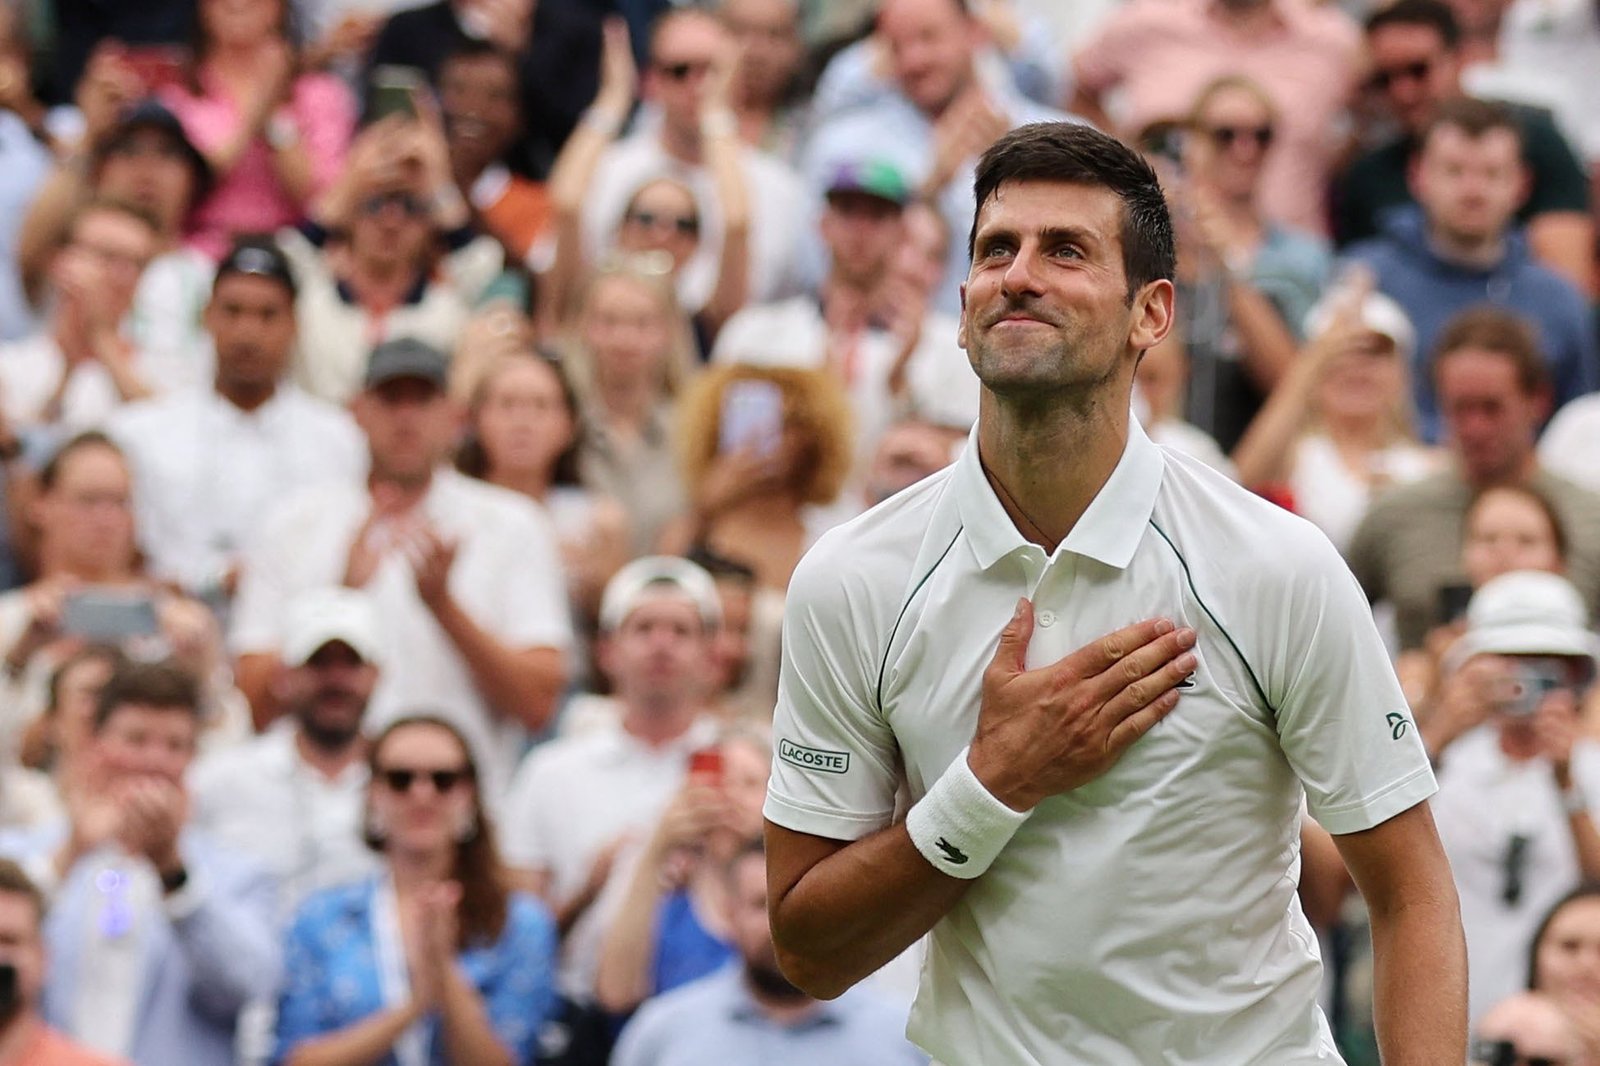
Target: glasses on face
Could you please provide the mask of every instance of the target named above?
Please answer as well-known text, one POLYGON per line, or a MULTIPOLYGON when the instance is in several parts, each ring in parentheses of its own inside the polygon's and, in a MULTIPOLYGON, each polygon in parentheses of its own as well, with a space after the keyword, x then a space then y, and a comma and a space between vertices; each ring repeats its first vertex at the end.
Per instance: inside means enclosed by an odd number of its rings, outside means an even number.
POLYGON ((700 230, 699 218, 692 216, 666 214, 643 209, 628 211, 625 221, 647 229, 670 228, 680 236, 687 237, 697 237, 700 230))
POLYGON ((1206 132, 1220 150, 1230 150, 1237 142, 1253 143, 1258 150, 1266 150, 1273 142, 1276 130, 1270 124, 1260 126, 1216 126, 1208 128, 1206 132))
POLYGON ((1514 1040, 1490 1040, 1479 1037, 1473 1041, 1470 1059, 1474 1063, 1483 1066, 1567 1066, 1568 1061, 1565 1057, 1533 1056, 1523 1056, 1514 1040))
POLYGON ((427 770, 418 768, 392 767, 378 770, 377 775, 389 790, 397 794, 408 794, 419 781, 426 780, 430 782, 435 792, 442 795, 450 793, 470 779, 470 771, 465 768, 427 770))
POLYGON ((1371 76, 1371 86, 1381 92, 1387 91, 1399 82, 1421 82, 1426 80, 1431 73, 1433 62, 1425 59, 1390 67, 1376 69, 1371 76))
POLYGON ((682 61, 667 63, 657 63, 656 68, 659 73, 670 80, 677 82, 683 82, 691 78, 705 75, 711 68, 711 63, 707 61, 682 61))
POLYGON ((78 239, 72 242, 71 247, 92 257, 107 267, 130 273, 140 273, 148 263, 148 259, 119 249, 78 239))
POLYGON ((363 201, 359 207, 360 213, 366 216, 377 216, 391 206, 397 207, 408 217, 422 217, 426 212, 426 207, 413 195, 406 193, 386 193, 372 196, 363 201))

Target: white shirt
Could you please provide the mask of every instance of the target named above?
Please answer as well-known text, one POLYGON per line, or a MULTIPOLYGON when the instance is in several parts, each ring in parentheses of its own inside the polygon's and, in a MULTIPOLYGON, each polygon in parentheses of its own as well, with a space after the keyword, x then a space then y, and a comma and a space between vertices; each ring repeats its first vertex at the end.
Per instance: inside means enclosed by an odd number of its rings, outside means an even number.
POLYGON ((128 455, 135 477, 134 496, 141 542, 155 575, 197 589, 227 570, 273 505, 305 488, 327 482, 358 486, 367 466, 365 442, 349 414, 284 382, 268 401, 254 411, 241 410, 207 385, 123 407, 107 422, 106 429, 128 455))
POLYGON ((376 868, 376 857, 362 840, 364 797, 368 774, 365 761, 358 759, 333 781, 306 763, 296 749, 297 726, 285 720, 249 742, 218 751, 200 761, 191 772, 189 784, 193 807, 193 825, 239 854, 248 855, 270 872, 279 884, 286 918, 310 892, 358 879, 376 868))
POLYGON ((96 871, 93 879, 100 896, 92 924, 80 932, 84 939, 79 982, 71 1009, 73 1036, 93 1050, 121 1057, 130 1054, 143 1000, 144 952, 150 923, 164 902, 158 877, 150 865, 107 847, 84 859, 96 871))
MULTIPOLYGON (((1348 546, 1373 496, 1375 486, 1351 471, 1331 439, 1321 432, 1305 435, 1294 446, 1294 459, 1288 480, 1298 512, 1319 527, 1341 552, 1348 546)), ((1421 479, 1437 471, 1442 463, 1436 451, 1411 442, 1396 442, 1372 454, 1369 461, 1376 480, 1376 490, 1421 479)))
MULTIPOLYGON (((712 355, 715 362, 820 370, 828 364, 829 330, 817 300, 803 296, 775 303, 746 307, 734 315, 719 333, 712 355)), ((926 315, 919 342, 906 368, 906 386, 910 409, 940 424, 969 425, 976 420, 980 387, 964 351, 957 344, 959 320, 940 312, 926 315)), ((854 365, 840 368, 856 417, 857 453, 864 458, 870 456, 880 435, 892 423, 895 411, 887 383, 901 343, 885 330, 869 329, 854 337, 854 365)))
POLYGON ((1537 454, 1540 465, 1550 472, 1592 491, 1600 492, 1600 393, 1593 393, 1573 399, 1561 407, 1547 425, 1538 443, 1537 454))
MULTIPOLYGON (((551 741, 529 753, 519 770, 503 808, 498 831, 507 864, 550 874, 550 896, 558 901, 573 897, 586 882, 596 859, 606 847, 626 835, 648 835, 684 781, 691 752, 716 741, 716 722, 702 717, 677 739, 659 746, 650 746, 619 727, 603 728, 551 741)), ((559 977, 563 992, 581 1001, 591 1001, 603 927, 599 908, 591 905, 564 940, 559 977)))
MULTIPOLYGON (((516 493, 470 479, 441 466, 419 507, 443 537, 460 542, 449 580, 450 593, 476 623, 513 648, 569 647, 571 632, 561 563, 549 522, 539 505, 516 493)), ((439 713, 462 729, 473 747, 489 799, 500 796, 526 737, 518 723, 494 713, 477 690, 465 661, 417 594, 411 563, 397 550, 388 552, 365 588, 379 618, 385 657, 364 724, 372 731, 409 712, 439 713)), ((281 644, 287 607, 298 593, 342 582, 350 545, 372 508, 366 484, 329 483, 298 494, 272 512, 250 550, 234 612, 231 644, 235 654, 274 653, 281 644)))
MULTIPOLYGON (((100 425, 123 401, 110 375, 99 361, 89 361, 72 368, 62 399, 59 419, 46 418, 46 408, 68 370, 66 361, 53 335, 47 328, 28 337, 0 345, 0 405, 13 426, 19 428, 58 423, 69 435, 100 425)), ((135 366, 143 368, 143 356, 135 352, 135 366)))
MULTIPOLYGON (((700 234, 697 252, 685 263, 677 282, 681 305, 692 311, 703 307, 715 288, 723 237, 723 226, 715 179, 705 167, 683 163, 666 154, 654 132, 642 132, 612 144, 599 159, 584 201, 582 218, 585 244, 590 261, 599 263, 614 246, 616 232, 630 200, 638 190, 655 179, 669 178, 682 183, 694 193, 699 212, 700 234)), ((751 301, 771 300, 795 291, 799 249, 807 218, 800 205, 810 200, 797 174, 781 161, 764 153, 746 148, 741 153, 751 219, 749 232, 751 301)))
POLYGON ((1037 607, 1027 665, 1044 666, 1122 626, 1159 614, 1197 630, 1199 664, 1177 708, 1095 782, 1043 802, 965 898, 934 928, 909 1036, 941 1061, 1131 1066, 1163 1063, 1292 1066, 1340 1061, 1316 1001, 1322 974, 1313 934, 1296 901, 1300 801, 1334 834, 1365 830, 1419 803, 1435 790, 1433 777, 1361 590, 1321 533, 1193 460, 1153 445, 1134 422, 1124 455, 1108 481, 1052 557, 1022 539, 987 483, 972 443, 956 463, 824 537, 802 561, 789 588, 767 818, 790 829, 839 840, 855 840, 890 824, 901 779, 917 801, 973 737, 983 673, 1020 595, 1037 607), (831 753, 843 772, 821 772, 797 748, 831 753))
MULTIPOLYGON (((1530 945, 1540 922, 1558 900, 1581 883, 1581 872, 1567 816, 1547 760, 1512 761, 1500 750, 1498 730, 1491 725, 1478 728, 1449 746, 1441 757, 1438 794, 1433 803, 1434 817, 1452 869, 1459 896, 1468 954, 1470 1020, 1473 1025, 1495 1004, 1526 987, 1530 945), (1520 897, 1515 906, 1504 902, 1511 837, 1520 834, 1527 838, 1520 897)), ((1573 772, 1577 788, 1586 796, 1600 800, 1600 745, 1580 738, 1574 749, 1573 772)))
POLYGON ((200 320, 211 295, 216 265, 200 251, 186 246, 165 253, 152 260, 142 273, 126 325, 129 338, 144 355, 143 369, 150 385, 159 392, 207 384, 212 379, 215 365, 212 343, 200 320))

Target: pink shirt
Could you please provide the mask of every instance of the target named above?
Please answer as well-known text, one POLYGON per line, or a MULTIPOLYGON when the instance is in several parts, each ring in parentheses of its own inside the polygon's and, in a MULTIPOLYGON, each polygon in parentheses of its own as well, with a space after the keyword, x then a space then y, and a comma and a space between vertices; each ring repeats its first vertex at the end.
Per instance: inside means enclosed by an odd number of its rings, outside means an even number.
MULTIPOLYGON (((269 233, 302 220, 305 206, 292 198, 280 183, 273 168, 272 149, 259 136, 245 149, 232 171, 215 184, 211 195, 194 211, 188 243, 217 260, 227 252, 233 233, 269 233)), ((294 119, 301 142, 310 157, 314 197, 329 186, 341 169, 355 122, 355 104, 347 87, 333 75, 314 73, 296 78, 284 110, 294 119)), ((203 96, 196 96, 177 86, 163 93, 163 102, 178 116, 191 140, 206 154, 223 146, 237 131, 243 119, 238 106, 218 81, 202 72, 203 96)))
POLYGON ((1336 124, 1355 88, 1360 44, 1359 28, 1332 4, 1313 7, 1300 0, 1274 0, 1282 22, 1279 30, 1256 37, 1243 37, 1212 15, 1213 0, 1132 0, 1106 20, 1100 31, 1075 57, 1078 86, 1096 96, 1116 87, 1123 91, 1122 126, 1131 133, 1155 121, 1185 118, 1200 90, 1219 76, 1239 73, 1256 81, 1273 97, 1279 115, 1277 137, 1263 171, 1261 203, 1269 218, 1316 233, 1326 233, 1325 189, 1337 142, 1336 124))

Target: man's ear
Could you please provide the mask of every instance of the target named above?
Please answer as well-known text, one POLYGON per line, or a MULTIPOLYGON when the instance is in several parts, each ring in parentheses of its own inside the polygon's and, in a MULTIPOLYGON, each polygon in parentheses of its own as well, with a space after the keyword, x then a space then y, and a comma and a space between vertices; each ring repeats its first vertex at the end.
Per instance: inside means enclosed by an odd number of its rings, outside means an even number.
POLYGON ((1174 323, 1175 290, 1172 282, 1165 279, 1158 279, 1145 284, 1135 296, 1132 308, 1129 339, 1129 346, 1140 353, 1158 345, 1166 338, 1174 323))
POLYGON ((960 308, 957 341, 958 347, 964 350, 968 350, 967 284, 963 281, 959 288, 959 296, 960 308))

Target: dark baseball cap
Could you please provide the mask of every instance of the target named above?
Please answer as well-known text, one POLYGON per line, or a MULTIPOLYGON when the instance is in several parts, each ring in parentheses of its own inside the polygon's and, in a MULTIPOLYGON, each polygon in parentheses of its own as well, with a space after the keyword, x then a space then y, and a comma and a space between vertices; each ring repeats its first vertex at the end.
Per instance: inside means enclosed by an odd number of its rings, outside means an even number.
POLYGON ((374 389, 395 380, 408 379, 422 380, 442 390, 446 387, 449 362, 448 357, 437 349, 415 338, 402 337, 385 341, 373 348, 368 361, 363 384, 364 389, 374 389))
POLYGON ((155 98, 146 98, 134 104, 124 112, 96 147, 95 159, 97 164, 102 163, 107 156, 124 147, 135 134, 147 130, 154 130, 167 136, 176 144, 194 172, 196 183, 194 199, 197 203, 209 192, 213 179, 212 169, 205 157, 189 138, 181 122, 173 112, 155 98))
POLYGON ((238 238, 216 269, 212 290, 225 278, 231 275, 244 275, 261 277, 283 284, 292 298, 296 293, 296 284, 288 259, 274 240, 266 235, 238 238))
POLYGON ((834 169, 827 187, 827 195, 852 194, 870 196, 903 208, 911 200, 911 190, 904 177, 892 164, 879 158, 842 163, 834 169))

